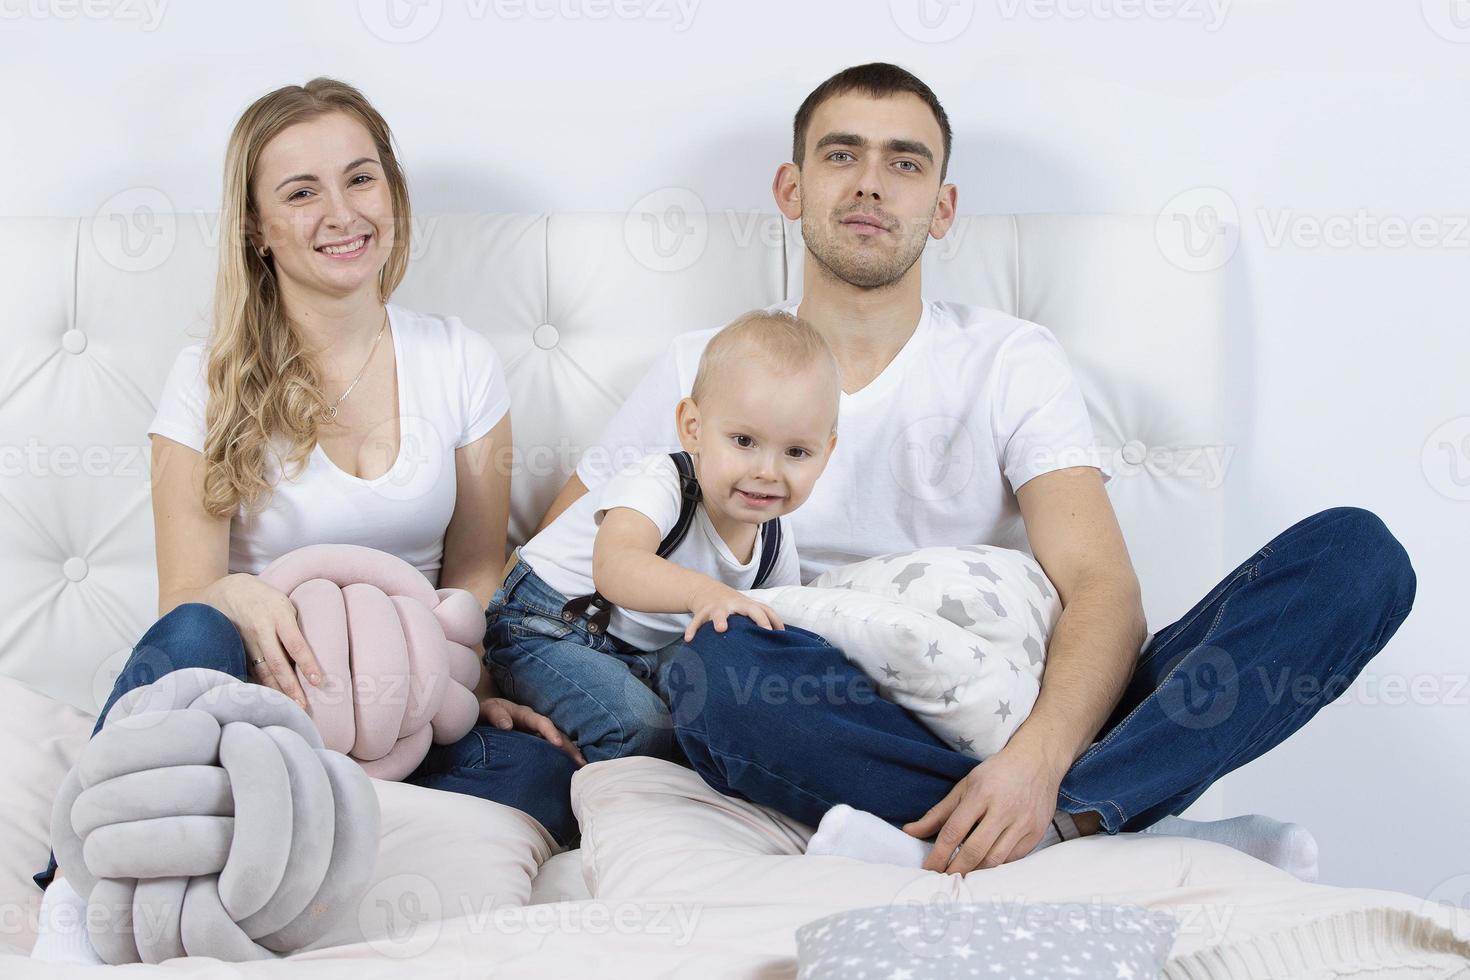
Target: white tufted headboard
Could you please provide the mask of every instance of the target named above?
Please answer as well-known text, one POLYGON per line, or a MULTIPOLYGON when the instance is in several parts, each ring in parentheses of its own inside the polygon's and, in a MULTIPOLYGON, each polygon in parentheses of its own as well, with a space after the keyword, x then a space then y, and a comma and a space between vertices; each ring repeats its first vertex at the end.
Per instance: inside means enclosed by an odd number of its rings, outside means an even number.
MULTIPOLYGON (((205 336, 215 260, 216 214, 153 214, 139 210, 90 219, 0 218, 1 319, 5 348, 0 361, 0 671, 95 713, 125 653, 157 616, 145 427, 177 348, 205 336)), ((512 539, 523 541, 575 464, 577 448, 592 438, 671 335, 712 326, 800 291, 800 230, 770 213, 698 213, 670 208, 659 214, 437 214, 414 217, 414 259, 394 302, 424 312, 453 313, 491 338, 508 367, 518 459, 512 513, 512 539)), ((1059 336, 1080 379, 1099 443, 1112 450, 1117 478, 1108 486, 1142 585, 1150 629, 1176 619, 1223 574, 1223 490, 1192 447, 1224 447, 1224 287, 1219 273, 1183 271, 1159 250, 1153 217, 1005 215, 962 218, 945 241, 931 243, 924 260, 925 295, 994 307, 1045 325, 1059 336)))

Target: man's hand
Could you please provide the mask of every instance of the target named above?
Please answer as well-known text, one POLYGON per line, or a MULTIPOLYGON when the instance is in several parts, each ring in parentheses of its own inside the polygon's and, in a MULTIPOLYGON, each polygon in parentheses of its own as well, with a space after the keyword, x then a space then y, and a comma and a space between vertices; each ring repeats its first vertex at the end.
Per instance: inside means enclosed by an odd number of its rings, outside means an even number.
POLYGON ((586 765, 586 761, 575 742, 560 732, 551 720, 527 706, 499 697, 493 697, 480 701, 480 716, 483 721, 502 730, 516 729, 538 735, 566 753, 580 766, 586 765))
POLYGON ((685 642, 691 642, 703 622, 712 622, 716 631, 723 633, 728 629, 728 617, 735 615, 745 615, 765 629, 783 630, 784 625, 773 609, 718 581, 710 579, 692 592, 688 602, 688 611, 694 615, 685 632, 685 642))
POLYGON ((1017 745, 1014 741, 977 766, 925 815, 901 829, 923 840, 938 832, 936 843, 924 864, 924 869, 962 874, 978 868, 992 868, 1027 855, 1040 840, 1056 809, 1059 786, 1064 773, 1042 753, 1017 745))

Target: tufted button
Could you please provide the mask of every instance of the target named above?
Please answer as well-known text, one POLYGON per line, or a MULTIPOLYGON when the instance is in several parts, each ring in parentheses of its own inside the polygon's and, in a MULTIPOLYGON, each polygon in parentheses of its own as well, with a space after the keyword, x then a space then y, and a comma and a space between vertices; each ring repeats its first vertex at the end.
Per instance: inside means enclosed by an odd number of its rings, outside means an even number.
POLYGON ((539 348, 546 349, 554 348, 559 343, 559 332, 555 326, 548 323, 544 323, 536 328, 533 334, 533 341, 539 348))
POLYGON ((77 329, 69 329, 62 335, 62 347, 71 354, 80 354, 87 347, 87 338, 85 333, 77 329))
POLYGON ((87 562, 82 557, 71 557, 63 564, 63 572, 66 578, 73 582, 79 582, 87 576, 89 569, 87 562))
POLYGON ((1124 461, 1131 465, 1137 465, 1143 462, 1147 455, 1147 448, 1140 440, 1130 440, 1121 447, 1121 454, 1124 461))

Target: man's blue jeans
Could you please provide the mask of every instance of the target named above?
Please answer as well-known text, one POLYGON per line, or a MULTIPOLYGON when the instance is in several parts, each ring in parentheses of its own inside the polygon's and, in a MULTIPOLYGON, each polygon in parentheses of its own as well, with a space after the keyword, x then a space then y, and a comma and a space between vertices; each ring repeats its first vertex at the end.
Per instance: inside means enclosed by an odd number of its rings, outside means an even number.
MULTIPOLYGON (((1069 813, 1099 812, 1104 832, 1137 831, 1184 809, 1220 777, 1265 753, 1305 724, 1318 709, 1341 694, 1396 631, 1412 607, 1417 581, 1406 552, 1378 517, 1361 508, 1337 507, 1314 514, 1280 533, 1227 576, 1181 619, 1159 631, 1140 656, 1120 701, 1089 749, 1075 761, 1061 782, 1057 807, 1069 813)), ((950 749, 905 710, 879 697, 873 684, 820 636, 794 627, 769 632, 738 616, 722 634, 707 625, 660 668, 660 686, 669 698, 677 739, 696 771, 718 791, 768 806, 812 826, 839 802, 874 813, 896 826, 918 819, 978 763, 974 758, 950 749)))
MULTIPOLYGON (((566 754, 534 734, 479 725, 457 743, 432 746, 422 764, 403 781, 431 788, 472 795, 520 809, 538 820, 560 844, 571 847, 579 833, 570 802, 570 782, 576 766, 566 754)), ((95 725, 94 736, 117 699, 130 690, 150 684, 171 671, 191 667, 205 667, 247 679, 244 648, 238 629, 225 615, 205 603, 180 604, 156 622, 142 637, 117 679, 95 725)), ((46 870, 33 877, 43 890, 51 882, 56 866, 53 854, 46 870)))

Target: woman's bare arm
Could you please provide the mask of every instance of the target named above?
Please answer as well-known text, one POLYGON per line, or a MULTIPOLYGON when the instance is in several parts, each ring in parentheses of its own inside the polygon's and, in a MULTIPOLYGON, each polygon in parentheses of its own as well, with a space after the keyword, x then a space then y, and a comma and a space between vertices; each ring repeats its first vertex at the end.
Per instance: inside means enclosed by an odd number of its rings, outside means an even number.
POLYGON ((508 413, 487 433, 475 442, 456 450, 456 505, 445 534, 443 562, 439 578, 439 587, 464 589, 472 593, 483 609, 498 587, 505 558, 511 487, 509 452, 512 442, 511 419, 508 413))
MULTIPOLYGON (((442 588, 460 588, 472 592, 481 608, 485 608, 499 585, 500 573, 504 567, 511 487, 509 452, 512 442, 511 419, 508 413, 496 426, 475 442, 456 450, 456 506, 445 534, 444 553, 438 585, 442 588)), ((499 696, 483 663, 475 694, 482 701, 499 696)), ((484 651, 482 642, 473 649, 482 659, 484 651)))
POLYGON ((312 685, 321 682, 321 668, 299 628, 294 605, 287 596, 248 573, 228 574, 230 519, 210 516, 203 506, 204 457, 198 451, 158 435, 154 435, 151 467, 160 617, 186 602, 202 602, 219 610, 238 628, 247 659, 246 672, 261 683, 278 689, 305 707, 306 699, 295 672, 298 666, 312 685))
POLYGON ((213 517, 205 511, 202 503, 205 466, 203 454, 161 435, 153 435, 151 459, 152 498, 158 578, 158 612, 161 617, 180 604, 200 600, 207 589, 227 575, 230 519, 213 517))
POLYGON ((574 471, 569 477, 537 527, 536 534, 546 527, 578 499, 587 493, 588 489, 574 471))

